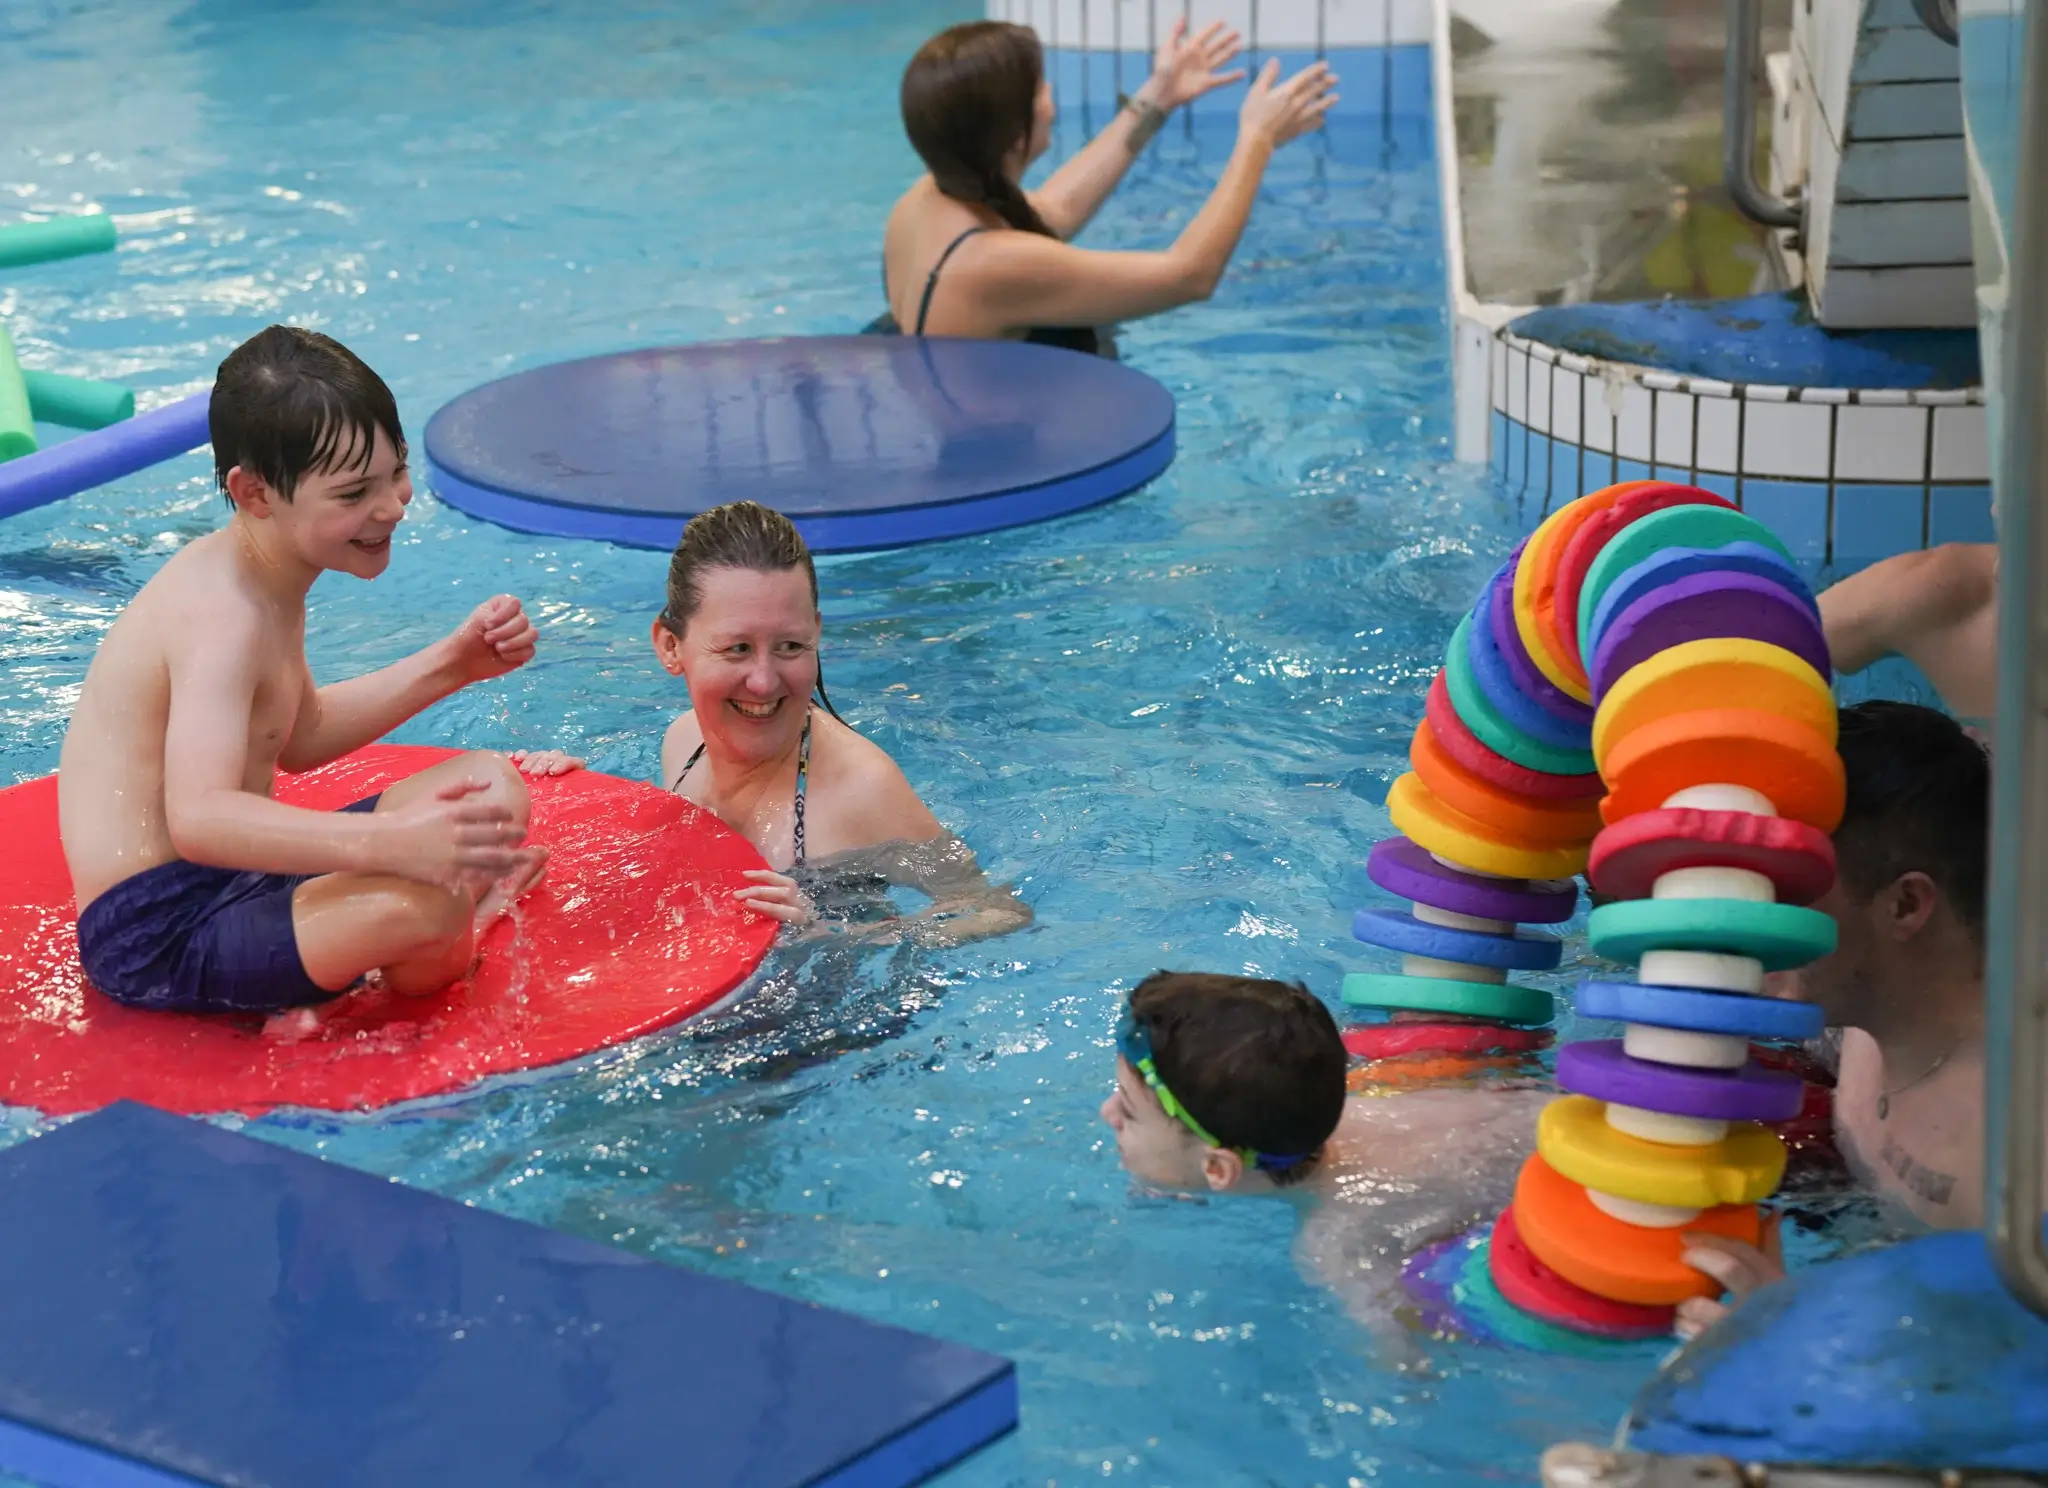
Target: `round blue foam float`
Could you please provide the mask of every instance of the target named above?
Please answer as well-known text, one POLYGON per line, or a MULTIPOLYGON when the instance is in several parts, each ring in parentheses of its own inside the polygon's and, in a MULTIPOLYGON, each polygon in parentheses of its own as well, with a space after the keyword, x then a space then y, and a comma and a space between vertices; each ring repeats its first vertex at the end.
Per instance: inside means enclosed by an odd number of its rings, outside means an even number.
POLYGON ((702 344, 618 353, 540 367, 486 384, 452 400, 427 423, 425 446, 435 493, 460 511, 516 530, 668 550, 692 515, 735 500, 755 500, 790 516, 814 550, 829 552, 881 548, 982 533, 1071 513, 1135 491, 1169 465, 1174 455, 1174 403, 1166 388, 1142 372, 1103 358, 1020 342, 854 335, 702 344))

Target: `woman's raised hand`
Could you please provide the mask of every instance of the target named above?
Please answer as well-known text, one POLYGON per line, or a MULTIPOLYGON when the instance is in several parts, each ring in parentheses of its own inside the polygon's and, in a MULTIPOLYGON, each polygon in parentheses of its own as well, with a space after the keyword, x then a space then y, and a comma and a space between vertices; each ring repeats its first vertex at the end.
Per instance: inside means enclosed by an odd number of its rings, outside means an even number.
POLYGON ((1222 22, 1213 22, 1190 40, 1187 36, 1187 21, 1184 15, 1175 20, 1169 34, 1156 52, 1150 102, 1163 111, 1168 111, 1245 77, 1243 68, 1226 73, 1219 71, 1242 52, 1244 42, 1238 32, 1226 30, 1222 22))
POLYGON ((1339 96, 1334 90, 1337 79, 1326 62, 1315 62, 1282 83, 1277 82, 1281 63, 1273 58, 1261 69, 1251 85, 1240 111, 1240 135, 1263 138, 1274 149, 1318 127, 1339 96))

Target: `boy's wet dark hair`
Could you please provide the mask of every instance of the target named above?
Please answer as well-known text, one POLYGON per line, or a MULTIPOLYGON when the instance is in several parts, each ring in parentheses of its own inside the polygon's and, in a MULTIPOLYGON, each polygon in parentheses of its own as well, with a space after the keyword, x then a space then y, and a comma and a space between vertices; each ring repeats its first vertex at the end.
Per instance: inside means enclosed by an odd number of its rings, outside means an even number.
POLYGON ((393 395, 380 377, 350 350, 326 335, 299 327, 272 325, 237 347, 220 365, 209 404, 209 426, 219 486, 226 493, 228 473, 238 466, 256 475, 289 502, 299 480, 309 473, 347 468, 367 469, 373 454, 375 431, 381 427, 403 460, 407 448, 393 395))
MULTIPOLYGON (((1167 1089, 1223 1144, 1269 1154, 1318 1153, 1336 1130, 1345 1105, 1347 1057, 1337 1025, 1326 1006, 1302 985, 1236 975, 1159 971, 1143 980, 1130 996, 1131 1015, 1149 1036, 1154 1068, 1167 1089)), ((1300 1181, 1316 1166, 1311 1160, 1268 1175, 1280 1186, 1300 1181)))
POLYGON ((1905 873, 1919 870, 1932 878, 1971 934, 1981 939, 1984 924, 1990 800, 1990 761, 1983 747, 1948 715, 1924 706, 1883 700, 1862 703, 1840 710, 1838 747, 1848 780, 1845 817, 1833 835, 1843 890, 1864 902, 1905 873))

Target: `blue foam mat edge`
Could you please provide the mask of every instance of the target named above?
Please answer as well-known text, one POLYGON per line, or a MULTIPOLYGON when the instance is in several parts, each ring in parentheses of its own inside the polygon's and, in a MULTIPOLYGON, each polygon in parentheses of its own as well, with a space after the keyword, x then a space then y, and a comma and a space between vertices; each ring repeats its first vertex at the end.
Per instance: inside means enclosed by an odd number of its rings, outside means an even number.
MULTIPOLYGON (((792 520, 814 553, 844 553, 877 550, 978 535, 1077 513, 1130 494, 1154 479, 1172 464, 1176 450, 1175 427, 1171 422, 1161 435, 1129 454, 1063 480, 936 505, 853 514, 792 516, 792 520)), ((428 459, 429 486, 437 497, 465 515, 534 535, 605 541, 625 546, 670 552, 678 540, 687 517, 601 510, 519 496, 454 476, 428 459)))
POLYGON ((1014 1366, 994 1356, 660 1263, 475 1208, 204 1123, 124 1102, 0 1153, 0 1184, 16 1217, 4 1244, 12 1274, 44 1274, 44 1285, 4 1301, 11 1338, 0 1339, 0 1466, 56 1488, 169 1488, 213 1481, 333 1485, 350 1464, 317 1460, 321 1432, 373 1438, 358 1468, 418 1462, 419 1439, 447 1466, 430 1477, 436 1485, 556 1481, 555 1470, 597 1470, 607 1483, 671 1481, 646 1442, 662 1421, 711 1411, 729 1439, 721 1450, 697 1424, 700 1466, 724 1460, 721 1482, 885 1488, 919 1482, 1016 1426, 1019 1393, 1014 1366), (537 1364, 524 1391, 568 1381, 547 1407, 565 1423, 541 1422, 546 1449, 511 1473, 479 1444, 476 1412, 509 1362, 537 1364), (408 1404, 396 1414, 378 1361, 447 1402, 431 1419, 408 1404), (818 1387, 864 1357, 879 1371, 851 1401, 820 1398, 818 1387), (439 1319, 450 1307, 477 1313, 464 1327, 491 1348, 453 1348, 439 1319), (630 1442, 592 1424, 640 1415, 630 1442), (351 1220, 395 1247, 364 1254, 351 1220), (249 1422, 223 1428, 223 1401, 249 1408, 249 1422), (253 1341, 246 1326, 253 1296, 263 1310, 253 1341), (332 1372, 336 1354, 357 1368, 332 1372))

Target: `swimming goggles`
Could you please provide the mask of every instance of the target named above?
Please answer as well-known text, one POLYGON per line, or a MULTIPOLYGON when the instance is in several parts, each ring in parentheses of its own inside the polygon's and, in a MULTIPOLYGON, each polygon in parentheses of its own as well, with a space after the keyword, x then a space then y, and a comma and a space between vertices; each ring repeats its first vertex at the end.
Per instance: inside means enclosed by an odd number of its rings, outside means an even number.
POLYGON ((1152 1053, 1148 1029, 1139 1023, 1127 1005, 1118 1026, 1116 1036, 1118 1052, 1144 1080, 1166 1114, 1180 1123, 1206 1147, 1235 1151, 1244 1163, 1268 1172, 1286 1171, 1308 1160, 1313 1154, 1283 1156, 1262 1154, 1248 1147, 1231 1147, 1220 1141, 1174 1096, 1158 1073, 1152 1053))

